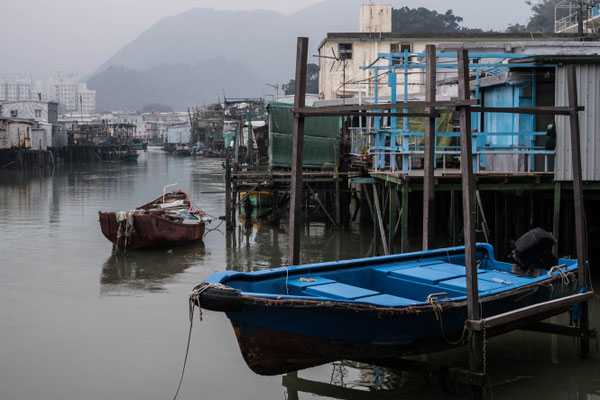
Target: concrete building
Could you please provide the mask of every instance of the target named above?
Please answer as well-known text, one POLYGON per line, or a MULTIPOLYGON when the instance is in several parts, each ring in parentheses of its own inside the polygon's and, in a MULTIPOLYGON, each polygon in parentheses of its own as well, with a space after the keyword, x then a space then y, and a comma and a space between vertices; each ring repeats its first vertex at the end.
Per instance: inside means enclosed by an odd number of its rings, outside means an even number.
POLYGON ((41 81, 34 81, 31 76, 11 75, 0 75, 0 101, 36 100, 40 100, 42 90, 41 81))
POLYGON ((58 122, 58 102, 49 101, 27 100, 29 101, 8 101, 0 102, 0 117, 27 120, 33 124, 30 136, 30 148, 36 150, 45 150, 49 147, 62 147, 67 145, 66 133, 58 122))
MULTIPOLYGON (((560 54, 573 55, 600 54, 600 41, 579 41, 576 34, 564 33, 545 34, 525 33, 450 33, 442 34, 400 33, 392 32, 391 12, 392 8, 391 4, 369 3, 361 5, 359 21, 360 31, 347 33, 329 33, 319 46, 319 66, 319 99, 326 100, 365 97, 374 97, 376 91, 379 98, 391 95, 393 83, 388 81, 388 74, 384 67, 391 67, 389 59, 397 66, 403 66, 405 51, 409 62, 424 62, 424 58, 413 53, 424 53, 426 44, 435 44, 438 52, 454 53, 461 48, 467 48, 472 53, 506 53, 508 58, 511 54, 532 54, 541 55, 560 54), (383 68, 377 72, 373 69, 360 69, 367 66, 379 66, 383 68), (386 58, 379 55, 394 53, 394 57, 386 58)), ((407 66, 408 72, 406 85, 408 94, 418 95, 423 93, 425 78, 419 69, 412 69, 407 66)), ((438 80, 457 74, 453 71, 438 69, 438 80)), ((396 81, 397 94, 404 94, 404 79, 396 81)), ((478 62, 484 63, 498 61, 482 57, 478 62)))
POLYGON ((96 108, 96 91, 87 88, 87 83, 79 83, 78 86, 77 99, 76 99, 79 103, 78 108, 80 112, 88 114, 92 113, 96 108))
POLYGON ((578 33, 578 10, 581 5, 582 17, 582 29, 584 34, 596 34, 600 32, 600 4, 595 0, 585 0, 580 3, 572 0, 565 0, 558 2, 555 6, 555 32, 566 33, 578 33))
POLYGON ((31 134, 33 127, 33 120, 14 118, 8 118, 0 116, 0 149, 22 148, 27 149, 31 148, 31 134))
POLYGON ((62 110, 66 112, 76 112, 88 114, 94 111, 96 107, 96 91, 87 88, 87 84, 79 81, 78 77, 75 73, 66 74, 60 71, 56 77, 50 78, 48 82, 48 99, 58 102, 62 110))

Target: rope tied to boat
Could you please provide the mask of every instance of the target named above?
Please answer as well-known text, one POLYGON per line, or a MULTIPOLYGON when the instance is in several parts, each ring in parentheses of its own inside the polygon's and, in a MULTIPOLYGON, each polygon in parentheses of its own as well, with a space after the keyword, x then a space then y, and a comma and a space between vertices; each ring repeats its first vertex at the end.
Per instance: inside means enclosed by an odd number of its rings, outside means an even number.
POLYGON ((440 293, 433 293, 428 295, 425 301, 431 305, 436 318, 436 320, 440 320, 441 322, 441 314, 443 311, 442 305, 440 304, 439 299, 440 296, 445 296, 446 300, 450 298, 446 292, 442 292, 440 293))
POLYGON ((445 292, 438 293, 434 293, 427 295, 426 302, 430 304, 437 320, 440 322, 440 330, 442 337, 448 344, 453 345, 457 345, 463 343, 465 335, 468 330, 467 323, 466 320, 462 331, 460 338, 456 341, 449 340, 446 336, 444 331, 442 315, 443 308, 439 298, 443 296, 446 299, 450 300, 449 295, 445 292))
POLYGON ((561 282, 562 280, 563 285, 568 285, 570 282, 569 275, 573 277, 573 274, 569 272, 570 273, 564 273, 566 272, 562 269, 565 268, 566 270, 566 264, 563 264, 551 267, 547 274, 552 275, 555 271, 558 272, 561 277, 561 282))
POLYGON ((202 322, 202 311, 200 303, 200 295, 209 288, 213 288, 231 290, 236 290, 219 283, 206 283, 200 287, 194 288, 190 294, 188 302, 189 310, 189 318, 190 322, 187 342, 184 360, 181 374, 175 395, 174 396, 173 400, 176 400, 181 387, 184 375, 190 348, 191 339, 193 324, 193 317, 196 304, 199 310, 199 318, 202 322))

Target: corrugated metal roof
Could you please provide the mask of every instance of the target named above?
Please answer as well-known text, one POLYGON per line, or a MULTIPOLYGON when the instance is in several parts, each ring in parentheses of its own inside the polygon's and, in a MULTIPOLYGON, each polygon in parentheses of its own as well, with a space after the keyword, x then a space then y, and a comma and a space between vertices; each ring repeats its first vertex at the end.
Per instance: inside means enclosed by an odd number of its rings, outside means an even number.
MULTIPOLYGON (((585 111, 580 112, 580 128, 582 171, 582 180, 587 181, 600 181, 600 132, 600 64, 576 64, 577 80, 578 104, 585 107, 585 111)), ((572 167, 569 120, 568 116, 556 116, 556 123, 557 138, 556 143, 555 178, 558 181, 572 180, 572 167)), ((555 97, 557 106, 568 106, 567 69, 565 65, 557 66, 556 75, 555 97)))

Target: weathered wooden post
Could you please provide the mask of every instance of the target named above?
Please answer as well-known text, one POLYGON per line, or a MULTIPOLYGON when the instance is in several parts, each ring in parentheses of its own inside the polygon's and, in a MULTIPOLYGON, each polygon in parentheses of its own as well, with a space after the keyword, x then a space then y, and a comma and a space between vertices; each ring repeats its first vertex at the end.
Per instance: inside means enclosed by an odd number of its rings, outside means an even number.
POLYGON ((300 262, 300 240, 301 214, 302 176, 304 129, 304 115, 297 112, 297 109, 305 107, 306 78, 308 38, 304 37, 298 37, 297 44, 297 50, 295 84, 294 109, 296 110, 294 118, 292 150, 290 209, 289 228, 290 232, 289 237, 289 250, 288 265, 298 265, 300 262))
POLYGON ((231 217, 232 210, 231 195, 231 171, 230 158, 226 156, 225 167, 225 207, 226 229, 230 229, 234 226, 233 221, 231 217))
MULTIPOLYGON (((578 284, 580 288, 589 284, 589 278, 585 242, 585 215, 582 185, 581 151, 578 108, 576 70, 574 65, 569 65, 567 68, 569 115, 571 144, 571 151, 573 175, 573 187, 575 218, 575 228, 576 248, 578 264, 578 284)), ((580 318, 580 331, 581 355, 586 356, 589 352, 589 338, 588 301, 582 303, 582 314, 580 318)))
MULTIPOLYGON (((474 185, 472 154, 471 111, 470 106, 465 104, 459 107, 460 138, 461 156, 462 194, 464 233, 468 320, 475 321, 481 318, 479 303, 476 257, 475 228, 474 185)), ((484 373, 483 358, 483 330, 473 330, 469 324, 469 368, 472 373, 484 373)), ((469 75, 469 64, 468 51, 461 48, 458 52, 458 90, 459 100, 470 100, 469 75)), ((482 394, 482 387, 471 384, 471 392, 472 398, 480 398, 482 394)))
MULTIPOLYGON (((422 242, 423 250, 428 250, 431 246, 431 237, 433 233, 433 219, 432 215, 434 207, 434 164, 436 137, 435 133, 436 127, 435 114, 435 107, 426 107, 425 112, 430 114, 425 120, 424 168, 423 207, 423 233, 422 242)), ((436 49, 435 45, 426 45, 426 89, 425 98, 426 102, 432 102, 436 100, 436 49)))

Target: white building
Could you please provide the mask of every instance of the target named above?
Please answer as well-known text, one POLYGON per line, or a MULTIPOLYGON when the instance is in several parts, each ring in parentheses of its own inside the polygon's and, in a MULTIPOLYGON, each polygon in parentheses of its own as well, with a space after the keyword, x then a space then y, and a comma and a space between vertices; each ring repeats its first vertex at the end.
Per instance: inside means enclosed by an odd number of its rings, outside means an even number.
POLYGON ((0 75, 0 101, 36 100, 39 100, 41 96, 41 81, 34 81, 31 76, 11 75, 0 75))
POLYGON ((30 136, 30 147, 35 150, 45 150, 49 147, 61 147, 66 146, 67 142, 66 132, 62 130, 60 125, 58 125, 58 103, 50 101, 27 100, 23 101, 0 101, 0 118, 9 118, 29 121, 33 124, 30 136))
MULTIPOLYGON (((493 32, 471 33, 467 32, 447 33, 406 33, 392 32, 392 23, 391 19, 392 5, 381 3, 368 3, 361 6, 359 20, 360 32, 329 33, 319 46, 319 75, 319 99, 352 102, 343 99, 373 97, 376 91, 380 99, 390 96, 393 83, 388 81, 388 57, 379 58, 379 54, 401 53, 408 52, 408 62, 424 62, 424 58, 410 53, 424 53, 426 45, 434 43, 438 52, 453 53, 462 48, 468 49, 470 53, 507 54, 507 58, 512 54, 530 54, 541 55, 556 54, 571 55, 600 54, 600 41, 580 41, 576 34, 560 33, 509 33, 493 32), (370 65, 382 68, 377 72, 373 69, 360 69, 370 65)), ((406 78, 408 95, 421 97, 424 92, 425 76, 422 70, 408 67, 406 78)), ((448 76, 456 76, 456 70, 439 68, 437 74, 438 81, 448 76)), ((395 82, 398 95, 404 94, 404 76, 395 82)), ((404 64, 404 55, 392 56, 396 69, 404 64)), ((486 63, 498 62, 497 58, 487 58, 483 57, 473 62, 486 63)), ((449 62, 452 60, 440 58, 438 63, 449 62)), ((439 92, 439 97, 445 96, 439 92)))
POLYGON ((48 98, 59 103, 61 107, 67 112, 76 112, 88 114, 92 113, 96 107, 96 91, 87 88, 87 84, 82 82, 80 83, 77 75, 73 73, 67 74, 59 72, 56 77, 50 78, 48 82, 48 98))
POLYGON ((83 113, 89 114, 93 112, 96 108, 96 91, 87 88, 87 83, 78 83, 78 96, 77 100, 79 101, 79 111, 83 113))

